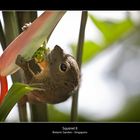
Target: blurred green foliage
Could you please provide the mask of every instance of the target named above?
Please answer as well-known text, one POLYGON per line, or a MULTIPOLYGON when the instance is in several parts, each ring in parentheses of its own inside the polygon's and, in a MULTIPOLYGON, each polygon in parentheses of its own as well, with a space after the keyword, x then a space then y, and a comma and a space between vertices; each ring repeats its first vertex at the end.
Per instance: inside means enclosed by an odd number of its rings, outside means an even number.
MULTIPOLYGON (((94 57, 98 54, 102 52, 105 49, 109 47, 114 43, 120 39, 126 34, 133 29, 134 25, 131 19, 127 18, 120 21, 110 21, 96 18, 96 17, 90 14, 89 13, 89 18, 90 18, 92 22, 102 34, 103 37, 101 42, 99 43, 96 42, 91 40, 85 40, 84 45, 83 55, 82 60, 83 64, 84 64, 90 61, 94 57)), ((76 55, 76 50, 77 46, 74 42, 72 43, 71 43, 70 47, 74 56, 76 55)))
MULTIPOLYGON (((48 104, 48 121, 51 122, 70 122, 70 114, 65 113, 57 109, 55 106, 48 104)), ((89 121, 89 120, 80 115, 78 117, 78 122, 85 122, 89 121)))
MULTIPOLYGON (((103 49, 101 45, 99 45, 96 43, 92 41, 85 41, 84 43, 83 54, 82 59, 82 63, 84 63, 84 64, 92 59, 93 57, 94 56, 100 52, 101 52, 102 48, 103 49)), ((72 52, 75 57, 76 55, 76 50, 77 48, 75 44, 73 44, 69 47, 71 47, 72 52)))
POLYGON ((104 119, 101 121, 116 122, 139 122, 140 120, 140 106, 139 108, 140 104, 140 97, 139 95, 135 97, 133 97, 129 99, 128 100, 120 112, 116 115, 110 118, 104 119))
MULTIPOLYGON (((90 18, 92 22, 102 34, 102 41, 97 43, 96 41, 90 40, 85 40, 84 45, 83 55, 83 59, 82 63, 85 64, 86 64, 90 61, 97 55, 99 54, 107 48, 119 41, 122 39, 123 40, 128 39, 127 35, 132 33, 135 32, 139 32, 139 27, 138 29, 134 28, 136 27, 131 19, 127 17, 120 21, 106 20, 96 18, 94 15, 89 14, 89 18, 90 18)), ((96 118, 94 121, 116 122, 139 122, 140 120, 140 107, 139 109, 140 103, 140 97, 139 95, 128 99, 120 112, 116 115, 112 117, 105 119, 96 120, 96 118)), ((76 43, 73 42, 70 46, 70 47, 72 51, 73 55, 76 55, 76 43)))
POLYGON ((130 18, 127 18, 120 21, 116 21, 102 20, 95 18, 93 15, 89 14, 89 16, 92 21, 96 26, 102 33, 105 40, 105 45, 103 46, 106 46, 110 44, 115 42, 116 41, 126 33, 133 27, 133 23, 131 19, 130 21, 130 18))

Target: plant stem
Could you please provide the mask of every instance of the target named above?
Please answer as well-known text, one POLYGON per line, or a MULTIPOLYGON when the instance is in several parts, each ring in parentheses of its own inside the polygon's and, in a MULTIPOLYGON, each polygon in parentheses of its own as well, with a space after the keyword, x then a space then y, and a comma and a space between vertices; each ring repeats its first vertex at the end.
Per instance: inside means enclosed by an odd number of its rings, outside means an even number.
MULTIPOLYGON (((47 113, 47 104, 35 104, 29 103, 30 105, 31 117, 31 121, 35 122, 36 121, 46 121, 48 120, 47 113)), ((24 26, 26 22, 27 23, 32 22, 37 18, 37 12, 35 11, 23 11, 21 12, 22 11, 15 13, 17 14, 18 22, 20 27, 24 26)), ((20 114, 21 118, 23 113, 21 112, 24 111, 24 105, 23 107, 24 103, 23 105, 24 102, 20 101, 18 105, 19 109, 20 114)), ((19 30, 22 32, 21 28, 19 30)))
MULTIPOLYGON (((26 95, 22 97, 18 102, 18 106, 19 120, 21 122, 27 122, 28 120, 27 110, 26 107, 27 107, 26 104, 26 95)), ((11 75, 12 77, 12 81, 14 82, 18 82, 25 83, 23 79, 25 79, 23 77, 24 75, 23 70, 18 70, 17 72, 11 75)))
POLYGON ((0 42, 3 49, 3 51, 6 47, 6 43, 5 36, 2 26, 1 21, 0 22, 0 42))
POLYGON ((48 121, 47 106, 47 104, 40 103, 38 104, 34 104, 30 103, 31 115, 31 121, 34 122, 44 122, 48 121))
MULTIPOLYGON (((22 32, 22 29, 21 29, 25 24, 26 23, 33 22, 37 17, 37 12, 35 11, 25 11, 27 12, 23 11, 18 11, 17 13, 16 11, 19 26, 19 28, 20 26, 19 31, 22 32)), ((24 98, 26 97, 24 97, 18 102, 18 106, 20 121, 25 121, 27 116, 27 112, 26 101, 24 98)), ((33 105, 33 107, 30 107, 31 111, 31 118, 36 118, 34 117, 39 115, 43 116, 41 115, 45 113, 43 111, 45 111, 45 112, 47 111, 41 108, 43 108, 42 106, 39 108, 43 110, 42 111, 42 112, 40 111, 39 113, 38 105, 33 105)), ((24 81, 25 83, 27 82, 25 81, 24 81)), ((32 106, 31 103, 30 106, 32 106)))
MULTIPOLYGON (((78 43, 78 45, 76 59, 79 66, 80 72, 81 70, 82 59, 83 49, 84 39, 85 31, 86 23, 88 15, 88 12, 86 11, 82 11, 81 23, 80 28, 78 43)), ((73 95, 72 100, 71 115, 71 121, 74 122, 78 120, 78 114, 77 116, 78 112, 78 98, 79 88, 74 92, 77 92, 73 95)))
POLYGON ((17 19, 15 11, 2 11, 3 18, 4 22, 5 33, 6 45, 8 45, 11 41, 17 37, 19 33, 17 19))
MULTIPOLYGON (((16 13, 19 27, 19 31, 22 32, 22 28, 25 24, 26 23, 33 22, 37 17, 37 12, 35 11, 25 11, 27 12, 23 11, 17 11, 16 13)), ((18 105, 19 117, 21 122, 23 122, 28 121, 27 112, 26 97, 25 95, 23 98, 22 97, 20 101, 19 99, 18 105)), ((27 82, 25 81, 21 81, 25 83, 27 82)), ((25 77, 24 79, 26 80, 25 77)))

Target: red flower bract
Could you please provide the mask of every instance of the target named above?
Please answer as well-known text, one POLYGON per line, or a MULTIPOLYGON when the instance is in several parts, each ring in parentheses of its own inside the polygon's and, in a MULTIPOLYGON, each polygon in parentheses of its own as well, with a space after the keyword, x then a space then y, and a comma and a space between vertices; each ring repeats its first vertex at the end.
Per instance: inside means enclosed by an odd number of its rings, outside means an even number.
POLYGON ((8 90, 8 85, 7 80, 5 76, 0 76, 0 105, 3 100, 8 90))

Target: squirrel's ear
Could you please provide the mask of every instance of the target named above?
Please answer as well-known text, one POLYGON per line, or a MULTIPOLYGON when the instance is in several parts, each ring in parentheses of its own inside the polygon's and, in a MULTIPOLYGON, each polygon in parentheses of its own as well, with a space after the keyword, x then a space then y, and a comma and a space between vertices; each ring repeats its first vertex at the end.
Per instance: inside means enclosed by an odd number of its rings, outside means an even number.
POLYGON ((57 50, 57 52, 63 53, 63 50, 60 46, 56 45, 55 46, 53 50, 55 50, 53 51, 57 50))
POLYGON ((1 85, 0 92, 0 105, 3 100, 8 90, 8 86, 7 79, 5 76, 0 76, 0 87, 1 85))

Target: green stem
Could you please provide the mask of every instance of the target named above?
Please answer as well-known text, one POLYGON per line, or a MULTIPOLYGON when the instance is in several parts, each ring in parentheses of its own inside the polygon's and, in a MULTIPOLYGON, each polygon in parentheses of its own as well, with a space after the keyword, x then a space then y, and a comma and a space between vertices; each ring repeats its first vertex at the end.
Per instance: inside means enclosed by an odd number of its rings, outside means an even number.
POLYGON ((20 28, 19 29, 20 32, 22 32, 22 28, 25 24, 26 23, 33 22, 37 17, 37 12, 35 11, 25 11, 27 12, 23 11, 18 11, 16 12, 18 23, 20 28))
POLYGON ((0 42, 3 49, 3 51, 6 47, 6 43, 5 36, 2 26, 1 21, 0 22, 0 42))
POLYGON ((47 104, 40 103, 36 104, 35 104, 30 103, 31 115, 31 121, 34 122, 44 122, 48 121, 47 106, 47 104))
MULTIPOLYGON (((47 104, 32 104, 30 103, 31 119, 31 121, 35 122, 36 121, 46 121, 48 120, 47 113, 47 104)), ((18 22, 20 27, 24 26, 26 22, 27 23, 32 22, 37 18, 37 12, 35 11, 22 11, 15 13, 17 14, 18 22)), ((24 116, 25 112, 24 114, 25 110, 25 103, 21 100, 18 104, 20 118, 22 118, 23 115, 23 119, 27 116, 24 116)), ((19 30, 22 32, 21 28, 19 30)))
POLYGON ((26 96, 23 96, 18 102, 18 110, 20 122, 28 122, 27 108, 26 101, 26 96))
MULTIPOLYGON (((37 12, 35 11, 25 11, 27 12, 23 11, 18 11, 16 12, 18 24, 19 29, 18 27, 18 29, 21 33, 22 31, 22 25, 23 27, 25 23, 28 23, 34 21, 37 17, 37 12)), ((19 117, 21 122, 27 122, 28 120, 27 109, 26 100, 26 96, 24 96, 24 97, 20 99, 18 103, 18 107, 19 117)), ((21 82, 27 83, 26 82, 22 80, 21 82)), ((25 75, 23 74, 25 73, 21 74, 21 76, 25 75)), ((20 78, 23 79, 25 78, 20 78)))
MULTIPOLYGON (((26 102, 26 95, 22 97, 18 102, 18 108, 19 118, 20 122, 27 122, 28 120, 27 110, 26 107, 27 107, 26 102)), ((18 70, 17 72, 11 75, 13 83, 16 82, 25 83, 23 79, 25 78, 23 78, 24 76, 23 70, 18 70)))
MULTIPOLYGON (((79 35, 78 46, 76 58, 77 62, 79 66, 81 72, 82 57, 83 51, 84 38, 85 32, 86 23, 88 15, 88 12, 87 11, 83 11, 82 13, 81 22, 79 35)), ((76 93, 73 95, 72 100, 71 115, 71 121, 74 122, 78 120, 78 114, 77 116, 78 112, 78 99, 79 87, 76 92, 75 90, 76 93)))
POLYGON ((2 12, 4 23, 5 33, 6 41, 6 45, 8 45, 11 41, 17 37, 19 33, 17 19, 15 11, 4 11, 2 12))

